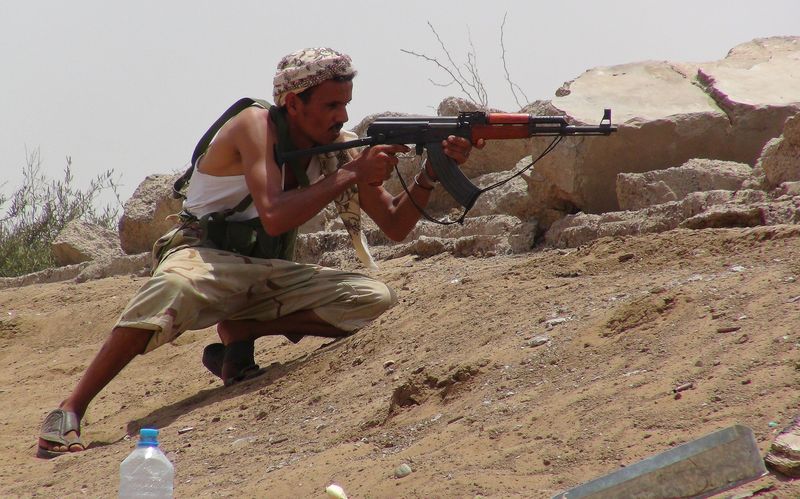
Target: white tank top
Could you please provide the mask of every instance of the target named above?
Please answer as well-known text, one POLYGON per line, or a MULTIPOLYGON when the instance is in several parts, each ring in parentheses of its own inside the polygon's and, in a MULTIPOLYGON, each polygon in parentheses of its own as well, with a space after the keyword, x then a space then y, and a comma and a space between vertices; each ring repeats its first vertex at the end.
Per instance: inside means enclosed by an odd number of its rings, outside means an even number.
MULTIPOLYGON (((209 213, 219 212, 236 207, 249 193, 244 175, 226 176, 216 176, 203 173, 195 167, 188 187, 183 205, 184 210, 199 218, 209 213)), ((233 221, 249 220, 259 216, 255 204, 251 203, 244 211, 236 213, 227 218, 233 221)), ((312 157, 307 172, 310 182, 314 183, 321 178, 320 164, 317 157, 312 157)), ((282 179, 282 189, 285 184, 285 165, 281 167, 282 179)))

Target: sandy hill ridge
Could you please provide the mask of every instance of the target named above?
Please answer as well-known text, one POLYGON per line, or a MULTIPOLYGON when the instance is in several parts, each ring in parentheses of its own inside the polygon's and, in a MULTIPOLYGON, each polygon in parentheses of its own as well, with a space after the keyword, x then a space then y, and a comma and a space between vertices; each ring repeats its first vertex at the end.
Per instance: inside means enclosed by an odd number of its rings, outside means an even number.
MULTIPOLYGON (((324 486, 337 481, 351 497, 544 497, 738 422, 753 428, 763 453, 778 430, 797 413, 798 335, 800 226, 780 226, 743 229, 678 230, 636 237, 600 239, 581 248, 478 259, 441 255, 427 259, 401 258, 384 262, 377 275, 398 290, 400 303, 378 321, 354 336, 340 341, 306 339, 296 346, 279 337, 257 341, 257 361, 269 367, 267 375, 227 389, 200 365, 201 349, 215 338, 213 330, 187 332, 174 344, 135 360, 92 404, 83 431, 93 447, 86 453, 45 461, 34 458, 36 437, 42 418, 76 382, 129 296, 144 280, 139 277, 114 277, 79 284, 64 282, 0 290, 0 412, 0 497, 113 497, 116 493, 119 464, 135 444, 128 436, 144 425, 162 428, 162 445, 176 465, 176 497, 324 497, 324 486), (394 478, 394 469, 406 462, 414 472, 403 478, 394 478), (694 386, 676 399, 673 388, 690 381, 694 386), (544 345, 532 338, 546 335, 544 345)), ((799 485, 771 475, 720 497, 758 492, 759 497, 797 497, 799 485)))

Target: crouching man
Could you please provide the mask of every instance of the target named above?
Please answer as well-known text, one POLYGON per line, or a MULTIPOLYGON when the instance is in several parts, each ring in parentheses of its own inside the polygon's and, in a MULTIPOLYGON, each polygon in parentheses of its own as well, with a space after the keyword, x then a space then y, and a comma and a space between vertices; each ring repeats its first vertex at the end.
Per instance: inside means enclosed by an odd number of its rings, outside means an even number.
MULTIPOLYGON (((113 330, 71 393, 45 418, 39 439, 37 456, 47 458, 86 449, 79 426, 90 402, 136 355, 143 354, 177 338, 182 332, 216 325, 220 342, 208 346, 202 360, 227 385, 260 373, 253 358, 253 340, 266 335, 285 335, 295 342, 304 335, 336 337, 349 335, 370 323, 395 303, 394 293, 387 285, 364 275, 292 261, 297 228, 334 201, 362 264, 374 266, 360 228, 360 212, 364 210, 388 237, 398 241, 404 239, 421 217, 409 198, 424 208, 436 182, 428 163, 415 175, 410 191, 393 196, 382 187, 398 161, 396 154, 409 150, 404 145, 378 145, 359 151, 348 150, 280 165, 274 152, 301 149, 353 138, 353 134, 343 131, 356 73, 350 57, 327 48, 313 48, 292 53, 280 60, 274 80, 274 106, 252 105, 228 120, 196 161, 181 215, 182 223, 155 243, 153 275, 127 304, 113 330)), ((473 147, 466 138, 450 137, 442 143, 446 154, 462 165, 473 147)))

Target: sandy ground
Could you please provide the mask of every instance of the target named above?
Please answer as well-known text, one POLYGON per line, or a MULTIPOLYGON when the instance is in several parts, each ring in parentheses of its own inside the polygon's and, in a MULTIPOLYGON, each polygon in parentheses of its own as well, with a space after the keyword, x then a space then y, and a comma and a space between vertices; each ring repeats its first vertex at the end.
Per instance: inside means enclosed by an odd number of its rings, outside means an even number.
MULTIPOLYGON (((115 497, 119 464, 133 448, 138 427, 160 427, 162 445, 176 466, 175 497, 325 497, 324 486, 336 481, 351 498, 418 497, 544 498, 732 424, 752 427, 763 455, 777 431, 798 413, 800 358, 800 226, 746 229, 681 231, 631 238, 603 239, 573 251, 548 250, 486 259, 459 259, 446 255, 420 260, 410 257, 384 262, 377 275, 398 290, 400 303, 368 328, 340 342, 308 337, 296 346, 277 336, 256 342, 257 362, 268 367, 266 375, 227 389, 200 365, 202 347, 216 339, 213 329, 187 332, 173 344, 136 359, 92 404, 82 427, 89 451, 48 461, 34 458, 39 425, 77 381, 129 297, 144 279, 126 276, 78 284, 67 282, 0 290, 0 497, 115 497), (412 474, 396 479, 394 469, 406 462, 412 474), (690 381, 694 386, 676 396, 673 389, 690 381), (541 346, 531 338, 545 335, 550 339, 541 346)), ((800 497, 800 483, 770 475, 719 496, 800 497)))

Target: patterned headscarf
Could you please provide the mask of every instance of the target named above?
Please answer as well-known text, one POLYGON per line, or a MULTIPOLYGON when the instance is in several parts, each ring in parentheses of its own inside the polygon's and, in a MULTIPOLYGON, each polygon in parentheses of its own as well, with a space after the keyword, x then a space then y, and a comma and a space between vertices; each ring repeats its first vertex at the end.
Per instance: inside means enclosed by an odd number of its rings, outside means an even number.
POLYGON ((334 77, 355 75, 356 71, 349 56, 328 48, 309 48, 295 52, 284 57, 278 64, 276 73, 273 82, 274 87, 273 96, 275 104, 282 107, 285 103, 285 98, 288 93, 299 93, 334 77))

